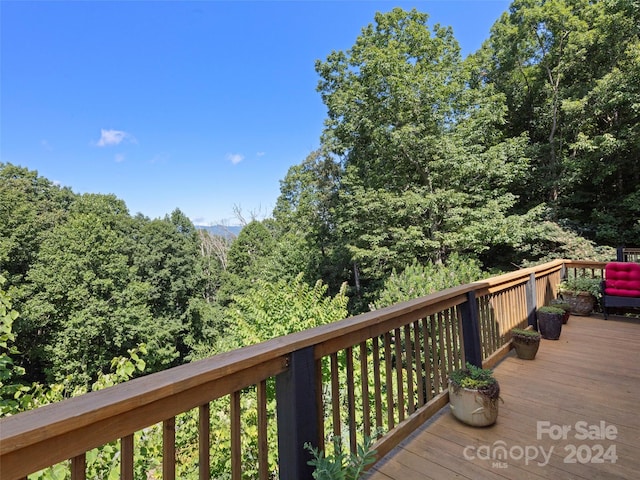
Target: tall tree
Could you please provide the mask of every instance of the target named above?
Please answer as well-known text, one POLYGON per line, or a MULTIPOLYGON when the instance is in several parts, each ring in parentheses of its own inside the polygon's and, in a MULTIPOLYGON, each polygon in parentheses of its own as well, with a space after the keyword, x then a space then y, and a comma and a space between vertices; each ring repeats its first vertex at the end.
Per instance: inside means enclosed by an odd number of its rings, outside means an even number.
POLYGON ((338 240, 334 211, 338 200, 338 190, 340 183, 341 167, 330 154, 320 149, 313 152, 299 165, 292 166, 281 183, 280 194, 274 210, 274 234, 277 240, 276 247, 277 253, 275 257, 284 268, 280 270, 280 277, 295 278, 299 273, 304 272, 304 278, 310 285, 321 279, 327 283, 331 292, 335 293, 340 289, 345 277, 344 267, 349 264, 345 252, 338 240))
POLYGON ((636 0, 515 0, 510 8, 494 26, 485 48, 490 48, 492 61, 488 63, 488 80, 506 95, 509 112, 505 132, 512 136, 526 132, 531 140, 532 172, 528 182, 519 192, 524 205, 532 206, 544 199, 551 205, 552 218, 561 221, 593 239, 610 243, 635 241, 638 232, 640 167, 637 162, 638 102, 640 98, 637 79, 640 30, 640 3, 636 0))
POLYGON ((77 375, 78 382, 87 382, 122 349, 133 348, 149 331, 140 331, 144 324, 150 324, 150 314, 145 305, 147 289, 144 285, 132 282, 131 256, 133 249, 130 218, 124 203, 113 196, 85 194, 77 199, 70 208, 68 221, 53 228, 43 241, 37 259, 27 277, 30 289, 23 313, 17 324, 19 350, 29 353, 31 368, 26 369, 32 373, 40 367, 50 371, 50 377, 59 380, 68 374, 77 375))
POLYGON ((316 68, 321 78, 318 88, 329 111, 322 141, 332 153, 342 158, 343 168, 336 211, 336 222, 353 261, 354 282, 359 276, 364 289, 377 288, 385 276, 395 268, 400 269, 414 260, 441 263, 453 250, 477 254, 497 243, 512 241, 506 231, 517 225, 517 218, 510 214, 516 199, 508 192, 510 184, 520 177, 526 166, 523 149, 527 137, 504 139, 499 130, 505 114, 504 98, 478 77, 478 69, 463 63, 451 29, 435 25, 432 30, 427 26, 428 15, 416 11, 406 12, 397 8, 386 14, 376 13, 375 24, 365 27, 352 48, 345 52, 333 52, 325 62, 317 62, 316 68))
POLYGON ((265 221, 253 220, 242 228, 238 236, 232 243, 227 254, 227 268, 222 278, 222 285, 218 292, 218 301, 226 307, 231 301, 233 297, 245 294, 258 280, 268 278, 271 273, 268 267, 270 263, 270 258, 274 251, 274 239, 271 231, 267 226, 265 221))
POLYGON ((17 287, 22 284, 38 253, 42 240, 46 233, 64 220, 69 207, 76 196, 68 189, 56 186, 52 182, 25 168, 9 164, 0 163, 0 270, 7 278, 9 286, 17 287))

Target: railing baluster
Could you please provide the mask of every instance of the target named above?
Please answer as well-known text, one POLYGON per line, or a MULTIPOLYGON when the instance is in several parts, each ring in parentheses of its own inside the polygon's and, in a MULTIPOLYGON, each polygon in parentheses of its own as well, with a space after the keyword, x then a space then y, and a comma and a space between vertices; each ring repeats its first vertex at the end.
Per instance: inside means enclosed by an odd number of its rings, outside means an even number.
POLYGON ((437 321, 437 316, 433 315, 431 318, 430 328, 431 338, 433 377, 433 383, 434 391, 435 395, 439 394, 441 390, 441 386, 440 375, 441 368, 439 364, 439 352, 440 348, 438 339, 436 331, 438 326, 437 321))
POLYGON ((371 436, 371 416, 369 394, 369 384, 368 361, 368 351, 366 342, 361 342, 359 346, 360 358, 360 371, 361 379, 363 418, 363 426, 364 434, 367 438, 371 436))
POLYGON ((134 476, 134 435, 132 434, 120 439, 121 446, 121 465, 120 472, 121 480, 133 480, 134 476))
POLYGON ((414 361, 413 346, 413 342, 411 338, 411 329, 410 324, 404 325, 404 334, 406 350, 407 387, 407 399, 408 413, 411 414, 415 411, 415 397, 413 369, 414 361))
POLYGON ((240 391, 234 391, 231 395, 230 401, 231 429, 231 460, 232 480, 241 480, 242 476, 241 440, 241 416, 240 391))
POLYGON ((427 324, 430 322, 430 317, 426 317, 422 319, 423 341, 424 345, 425 379, 425 387, 426 391, 425 402, 428 402, 433 396, 432 376, 432 367, 431 358, 432 352, 429 344, 430 338, 429 331, 430 333, 430 325, 427 324))
POLYGON ((463 333, 463 326, 462 324, 463 320, 462 311, 459 305, 456 308, 456 315, 458 327, 458 337, 460 353, 459 363, 459 367, 462 368, 466 365, 466 360, 465 353, 466 349, 465 346, 465 341, 463 333))
POLYGON ((402 343, 401 331, 398 327, 394 332, 395 344, 394 343, 395 351, 395 363, 396 373, 398 413, 400 423, 405 417, 405 404, 404 385, 402 343))
POLYGON ((535 274, 532 273, 525 287, 526 291, 526 297, 527 313, 528 325, 530 325, 537 330, 536 310, 538 306, 538 299, 537 301, 535 274))
POLYGON ((163 422, 163 480, 175 480, 175 417, 173 417, 163 422))
MULTIPOLYGON (((486 356, 488 356, 498 349, 499 344, 500 330, 500 326, 498 321, 490 323, 489 338, 489 342, 490 350, 486 356)), ((496 320, 501 320, 503 325, 508 329, 508 312, 506 299, 507 295, 507 292, 499 292, 498 294, 500 309, 500 318, 496 318, 496 320)))
POLYGON ((357 446, 356 430, 355 407, 355 394, 354 375, 353 352, 352 347, 345 348, 347 377, 346 381, 347 383, 347 402, 350 445, 350 452, 356 452, 357 446))
POLYGON ((376 422, 377 429, 381 429, 383 425, 382 410, 382 395, 381 380, 380 357, 379 339, 377 336, 372 339, 373 352, 372 353, 373 357, 374 377, 374 399, 376 422))
POLYGON ((477 299, 478 309, 478 317, 480 332, 480 337, 482 353, 482 357, 484 358, 489 355, 488 336, 488 330, 487 326, 492 324, 496 317, 497 301, 494 294, 489 294, 488 296, 477 299))
POLYGON ((336 436, 341 436, 340 400, 339 397, 339 383, 338 360, 337 353, 335 353, 330 355, 331 363, 331 388, 333 428, 333 434, 336 436))
POLYGON ((384 335, 384 349, 385 371, 386 392, 387 402, 387 428, 390 430, 395 425, 394 414, 393 384, 392 375, 391 343, 391 334, 387 331, 384 335))
POLYGON ((198 429, 199 451, 199 480, 208 480, 210 476, 210 404, 208 403, 199 406, 199 420, 198 429))
POLYGON ((444 323, 443 316, 442 312, 438 312, 437 316, 438 318, 439 345, 440 358, 441 380, 442 384, 441 387, 443 390, 447 388, 446 384, 448 373, 446 363, 446 347, 447 346, 443 345, 444 341, 444 323))
MULTIPOLYGON (((516 294, 512 304, 514 322, 513 323, 513 327, 522 327, 522 310, 520 307, 523 297, 523 293, 524 289, 523 285, 518 286, 516 294)), ((509 341, 510 336, 505 340, 509 341)))
POLYGON ((264 380, 257 384, 258 429, 258 452, 259 480, 267 480, 269 475, 268 468, 268 444, 267 431, 268 427, 267 410, 267 392, 266 381, 264 380))
POLYGON ((416 374, 418 403, 419 407, 425 404, 424 380, 423 377, 422 360, 423 356, 421 353, 420 330, 420 323, 418 319, 413 323, 414 339, 414 361, 416 369, 416 374))
POLYGON ((84 453, 73 458, 72 457, 71 464, 71 480, 86 480, 86 454, 84 453))
POLYGON ((443 313, 444 326, 445 332, 446 345, 447 371, 449 372, 453 370, 453 365, 452 340, 451 328, 450 315, 450 310, 445 310, 443 313))

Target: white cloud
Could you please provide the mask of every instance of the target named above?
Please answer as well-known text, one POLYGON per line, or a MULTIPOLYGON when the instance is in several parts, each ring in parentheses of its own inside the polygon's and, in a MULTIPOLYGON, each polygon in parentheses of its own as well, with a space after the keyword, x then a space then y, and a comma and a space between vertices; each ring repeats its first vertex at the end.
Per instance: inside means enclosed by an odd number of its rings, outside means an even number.
POLYGON ((265 152, 261 151, 259 152, 257 152, 257 156, 260 157, 264 156, 265 154, 265 152))
POLYGON ((102 147, 120 144, 122 141, 126 140, 132 143, 136 143, 135 138, 130 134, 126 132, 117 130, 110 129, 110 130, 101 129, 101 136, 96 145, 102 147))
POLYGON ((244 160, 245 157, 241 154, 236 154, 238 153, 234 154, 227 154, 226 159, 227 157, 227 160, 231 161, 231 163, 235 165, 239 163, 244 160))
POLYGON ((114 158, 115 162, 120 163, 124 161, 125 159, 125 155, 120 153, 117 153, 114 158))
POLYGON ((53 148, 49 142, 45 139, 41 140, 41 146, 47 151, 53 151, 53 148))

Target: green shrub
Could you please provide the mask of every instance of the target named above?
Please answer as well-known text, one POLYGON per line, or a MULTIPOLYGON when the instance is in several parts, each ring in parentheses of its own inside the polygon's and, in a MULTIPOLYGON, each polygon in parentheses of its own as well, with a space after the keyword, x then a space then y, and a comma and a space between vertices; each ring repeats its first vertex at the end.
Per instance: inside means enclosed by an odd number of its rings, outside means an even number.
POLYGON ((373 441, 370 437, 365 437, 364 443, 357 445, 357 449, 356 453, 343 453, 342 438, 336 435, 333 439, 333 453, 325 456, 325 452, 315 448, 310 443, 305 443, 305 448, 315 457, 307 463, 315 468, 313 474, 313 478, 317 480, 357 480, 361 478, 365 471, 367 466, 373 463, 375 460, 376 451, 372 449, 373 441))
POLYGON ((601 288, 600 284, 602 279, 583 276, 579 276, 575 277, 564 279, 559 285, 557 290, 561 293, 572 293, 587 292, 597 298, 601 297, 601 288))

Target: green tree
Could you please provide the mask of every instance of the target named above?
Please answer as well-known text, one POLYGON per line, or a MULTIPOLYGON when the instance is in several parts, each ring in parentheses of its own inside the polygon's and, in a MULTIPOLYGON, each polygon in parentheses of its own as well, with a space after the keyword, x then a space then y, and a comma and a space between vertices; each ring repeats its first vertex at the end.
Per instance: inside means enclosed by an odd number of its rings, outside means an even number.
POLYGON ((347 317, 347 306, 346 285, 333 297, 327 296, 327 286, 318 280, 313 287, 305 283, 300 275, 292 282, 280 281, 273 283, 260 281, 244 295, 235 297, 228 311, 230 322, 230 336, 236 343, 237 347, 253 344, 280 336, 337 321, 347 317))
POLYGON ((29 356, 29 373, 33 375, 40 368, 48 370, 50 379, 60 379, 74 372, 79 383, 89 382, 119 352, 133 347, 153 331, 150 313, 146 305, 149 289, 148 285, 134 281, 131 257, 133 250, 132 223, 124 203, 113 196, 87 194, 78 198, 70 208, 68 220, 52 229, 43 241, 37 259, 28 274, 29 289, 18 331, 19 349, 29 356))
POLYGON ((338 292, 348 270, 349 258, 339 240, 334 212, 338 201, 338 190, 342 171, 340 164, 329 154, 321 149, 313 152, 299 165, 292 166, 285 177, 280 183, 280 193, 274 211, 274 235, 276 242, 274 258, 280 266, 277 278, 288 278, 292 280, 303 271, 305 281, 312 283, 321 278, 329 287, 330 292, 334 293, 338 292))
POLYGON ((25 280, 26 275, 36 258, 44 235, 56 225, 64 221, 68 209, 75 196, 69 189, 59 187, 43 177, 38 176, 37 172, 10 164, 0 163, 0 272, 4 272, 9 286, 20 286, 25 280))
POLYGON ((342 158, 343 169, 335 212, 335 219, 341 240, 348 250, 353 264, 353 280, 357 291, 375 291, 394 268, 400 270, 415 260, 420 263, 441 262, 453 251, 477 255, 497 244, 515 245, 509 230, 522 228, 521 220, 512 212, 516 199, 509 191, 512 184, 520 182, 528 164, 524 152, 526 136, 509 139, 500 134, 506 111, 503 96, 483 80, 477 63, 463 63, 451 29, 435 25, 432 30, 427 26, 428 15, 415 11, 407 12, 397 8, 386 14, 376 14, 375 25, 367 26, 348 52, 333 52, 325 62, 317 62, 316 68, 321 78, 318 88, 329 111, 322 141, 332 153, 342 158))
POLYGON ((258 280, 267 278, 268 274, 269 258, 274 252, 275 242, 271 231, 264 222, 254 220, 243 227, 239 235, 232 243, 227 254, 227 269, 224 275, 221 287, 219 291, 219 300, 222 305, 228 305, 233 296, 242 295, 255 285, 258 280))
POLYGON ((206 318, 202 319, 202 309, 197 309, 194 303, 203 287, 198 235, 192 222, 177 208, 163 219, 150 220, 140 219, 135 232, 136 242, 132 256, 137 281, 150 287, 147 298, 147 304, 154 321, 163 326, 161 334, 154 335, 155 341, 151 339, 147 341, 154 352, 162 352, 162 369, 175 364, 179 355, 184 356, 188 354, 188 348, 185 341, 189 342, 188 338, 201 338, 206 318))
POLYGON ((385 281, 384 286, 375 302, 371 305, 371 309, 380 309, 398 303, 414 299, 452 287, 477 281, 485 276, 476 260, 460 258, 457 254, 452 254, 445 264, 433 264, 421 265, 416 263, 409 265, 401 272, 394 271, 385 281))
POLYGON ((639 223, 638 186, 640 178, 640 168, 637 163, 638 103, 640 97, 637 83, 640 45, 640 5, 637 0, 516 0, 492 29, 491 37, 485 46, 491 59, 487 64, 487 79, 506 96, 509 111, 504 131, 512 137, 526 132, 531 140, 529 151, 532 159, 531 175, 518 191, 523 206, 532 207, 544 200, 548 201, 552 220, 559 221, 592 239, 613 244, 636 241, 639 223))

